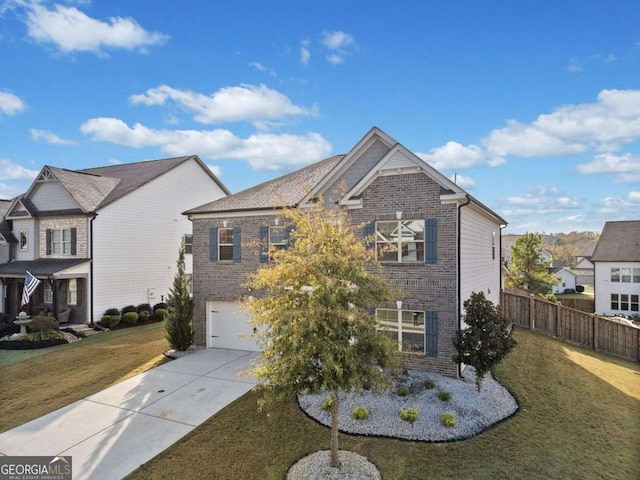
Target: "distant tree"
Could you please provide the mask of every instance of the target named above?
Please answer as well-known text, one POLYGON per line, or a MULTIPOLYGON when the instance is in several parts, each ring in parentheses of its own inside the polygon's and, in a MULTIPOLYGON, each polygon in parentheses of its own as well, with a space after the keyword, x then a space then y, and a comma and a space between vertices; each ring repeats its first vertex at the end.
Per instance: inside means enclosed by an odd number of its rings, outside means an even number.
POLYGON ((467 328, 456 331, 453 341, 457 354, 453 356, 453 361, 473 366, 476 372, 476 385, 479 392, 482 381, 486 374, 506 356, 517 343, 508 333, 508 321, 502 318, 498 308, 480 292, 471 294, 470 298, 464 302, 465 314, 464 318, 467 328))
POLYGON ((542 294, 549 293, 553 285, 557 284, 557 278, 547 270, 550 266, 549 262, 545 261, 541 254, 542 250, 542 242, 540 234, 527 233, 516 240, 511 249, 509 271, 505 280, 507 286, 509 287, 522 289, 534 294, 542 294))
POLYGON ((308 211, 290 210, 284 213, 292 229, 292 242, 287 249, 270 251, 272 262, 249 277, 246 286, 255 292, 256 298, 247 302, 263 353, 259 364, 254 367, 254 372, 263 390, 272 398, 285 398, 291 394, 329 392, 331 400, 331 465, 339 468, 338 445, 339 390, 348 391, 389 385, 385 370, 395 361, 395 350, 388 338, 376 332, 376 319, 370 312, 370 307, 381 301, 389 300, 390 295, 386 282, 373 272, 377 266, 374 250, 367 249, 364 240, 357 235, 343 211, 318 207, 308 211))
POLYGON ((173 284, 167 297, 168 315, 165 321, 166 337, 171 347, 179 351, 186 351, 193 342, 194 338, 194 332, 192 323, 194 304, 188 290, 188 281, 185 273, 184 244, 182 244, 179 250, 179 254, 177 262, 177 271, 174 277, 173 284))

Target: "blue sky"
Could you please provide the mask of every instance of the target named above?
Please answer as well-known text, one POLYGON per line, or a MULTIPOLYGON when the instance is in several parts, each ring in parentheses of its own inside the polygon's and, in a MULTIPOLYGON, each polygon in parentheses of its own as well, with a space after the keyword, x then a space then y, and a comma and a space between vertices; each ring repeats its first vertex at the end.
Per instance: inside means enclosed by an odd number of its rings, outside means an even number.
POLYGON ((374 124, 423 158, 509 221, 508 233, 600 230, 606 220, 640 219, 640 1, 336 1, 151 1, 87 0, 65 1, 0 0, 0 199, 22 194, 44 164, 75 169, 197 153, 233 193, 335 153, 346 153, 374 124))

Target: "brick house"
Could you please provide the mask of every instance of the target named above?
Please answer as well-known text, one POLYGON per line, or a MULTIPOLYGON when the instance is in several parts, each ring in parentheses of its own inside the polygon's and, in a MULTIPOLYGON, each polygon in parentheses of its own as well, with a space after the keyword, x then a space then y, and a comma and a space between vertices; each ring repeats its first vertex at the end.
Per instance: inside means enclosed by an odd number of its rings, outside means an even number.
POLYGON ((450 361, 453 354, 452 337, 461 324, 462 303, 473 292, 483 291, 495 304, 499 303, 501 279, 500 245, 501 229, 507 222, 381 130, 374 127, 345 155, 334 156, 275 179, 185 212, 193 223, 194 259, 194 286, 196 343, 212 347, 257 350, 247 316, 237 302, 250 294, 242 285, 247 275, 268 261, 269 247, 286 248, 287 228, 283 223, 282 207, 314 208, 319 197, 324 198, 325 204, 347 209, 355 225, 362 225, 363 236, 375 234, 383 274, 402 295, 394 303, 376 305, 382 331, 396 339, 404 364, 411 368, 435 371, 452 376, 459 375, 459 366, 450 361))
MULTIPOLYGON (((228 191, 197 156, 180 157, 72 171, 51 166, 44 166, 25 194, 1 205, 4 213, 0 228, 0 314, 13 318, 18 314, 26 270, 42 281, 31 298, 28 308, 29 313, 40 310, 59 316, 61 311, 68 311, 70 323, 87 323, 99 320, 107 308, 160 302, 166 297, 175 275, 178 250, 183 239, 191 241, 191 223, 180 213, 205 201, 227 195, 228 191)), ((191 254, 185 257, 188 274, 191 268, 191 254)))

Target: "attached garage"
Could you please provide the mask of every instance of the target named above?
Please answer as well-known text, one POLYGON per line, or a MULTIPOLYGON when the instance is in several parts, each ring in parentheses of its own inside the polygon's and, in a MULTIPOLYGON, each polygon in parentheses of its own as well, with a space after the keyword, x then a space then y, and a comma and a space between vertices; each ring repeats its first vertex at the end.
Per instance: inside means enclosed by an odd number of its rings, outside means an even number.
POLYGON ((206 304, 206 332, 207 340, 206 344, 208 348, 220 348, 237 350, 256 351, 261 351, 252 336, 254 329, 249 323, 249 314, 238 304, 234 302, 228 302, 208 301, 206 304))

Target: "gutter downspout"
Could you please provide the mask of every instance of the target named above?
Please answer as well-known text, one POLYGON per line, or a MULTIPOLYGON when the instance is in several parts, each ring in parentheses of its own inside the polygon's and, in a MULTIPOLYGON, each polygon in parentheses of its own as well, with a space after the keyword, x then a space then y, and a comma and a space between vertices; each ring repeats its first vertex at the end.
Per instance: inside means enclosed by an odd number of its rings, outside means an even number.
POLYGON ((90 286, 90 306, 89 315, 90 325, 94 326, 94 310, 93 312, 94 304, 94 274, 93 251, 94 240, 93 229, 93 221, 97 218, 97 213, 94 212, 90 220, 89 226, 90 232, 89 252, 90 262, 90 276, 89 280, 90 286))
MULTIPOLYGON (((461 244, 461 208, 470 204, 471 200, 468 194, 465 196, 467 200, 465 204, 458 204, 457 233, 457 300, 458 322, 458 329, 461 329, 462 324, 461 315, 461 244)), ((458 376, 462 379, 462 364, 458 362, 458 376)))

